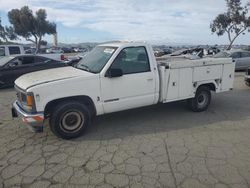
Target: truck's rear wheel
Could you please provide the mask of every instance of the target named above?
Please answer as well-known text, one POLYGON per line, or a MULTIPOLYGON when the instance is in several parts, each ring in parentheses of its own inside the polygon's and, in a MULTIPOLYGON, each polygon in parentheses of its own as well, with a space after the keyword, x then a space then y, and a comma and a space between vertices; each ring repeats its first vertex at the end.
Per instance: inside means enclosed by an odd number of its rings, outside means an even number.
POLYGON ((191 99, 188 99, 187 104, 188 102, 188 106, 192 111, 197 112, 201 112, 207 110, 208 106, 210 105, 211 99, 211 92, 209 88, 205 86, 202 86, 197 89, 197 91, 195 97, 191 99))
POLYGON ((61 103, 56 106, 50 118, 50 127, 52 132, 57 136, 64 139, 69 139, 76 138, 82 135, 83 133, 89 125, 90 123, 90 113, 87 107, 86 106, 75 101, 70 101, 62 103, 61 103))

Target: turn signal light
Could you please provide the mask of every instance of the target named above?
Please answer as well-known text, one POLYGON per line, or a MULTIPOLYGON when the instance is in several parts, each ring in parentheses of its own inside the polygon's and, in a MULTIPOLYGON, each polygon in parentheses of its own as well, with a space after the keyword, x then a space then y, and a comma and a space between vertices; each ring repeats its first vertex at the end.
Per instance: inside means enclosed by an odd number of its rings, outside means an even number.
POLYGON ((32 106, 32 96, 28 95, 26 97, 26 102, 27 106, 32 106))

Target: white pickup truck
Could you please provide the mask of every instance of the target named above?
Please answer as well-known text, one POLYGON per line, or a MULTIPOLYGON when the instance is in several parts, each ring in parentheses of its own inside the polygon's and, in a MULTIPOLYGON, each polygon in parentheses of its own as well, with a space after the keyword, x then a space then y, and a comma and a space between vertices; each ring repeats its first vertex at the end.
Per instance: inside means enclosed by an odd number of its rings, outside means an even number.
POLYGON ((120 43, 103 44, 96 47, 89 53, 74 67, 69 67, 59 68, 27 74, 18 78, 15 82, 15 86, 18 98, 13 104, 12 113, 13 117, 21 116, 23 121, 29 124, 36 131, 42 131, 44 119, 49 119, 49 124, 51 129, 54 134, 65 139, 69 139, 77 137, 81 135, 91 123, 91 118, 99 115, 161 103, 176 101, 187 99, 187 103, 191 110, 198 112, 206 110, 210 104, 211 96, 211 90, 217 93, 231 90, 233 86, 235 63, 230 59, 223 59, 207 58, 196 60, 189 60, 182 58, 177 58, 170 61, 157 62, 151 46, 144 43, 129 43, 124 42, 120 43))
MULTIPOLYGON (((18 55, 22 55, 25 54, 25 51, 23 46, 21 45, 0 45, 0 58, 6 56, 18 55)), ((40 56, 46 57, 51 59, 59 61, 63 61, 65 60, 64 55, 65 54, 59 53, 47 53, 45 54, 37 54, 40 56)))
POLYGON ((25 54, 25 52, 23 46, 19 45, 0 45, 0 58, 6 56, 17 55, 21 54, 25 54))

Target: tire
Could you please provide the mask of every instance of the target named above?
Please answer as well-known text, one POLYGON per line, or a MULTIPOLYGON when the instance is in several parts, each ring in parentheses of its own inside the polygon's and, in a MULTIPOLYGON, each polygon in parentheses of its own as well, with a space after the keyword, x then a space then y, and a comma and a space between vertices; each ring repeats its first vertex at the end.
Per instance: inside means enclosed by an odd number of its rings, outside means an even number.
POLYGON ((51 130, 57 137, 65 139, 71 139, 76 138, 82 135, 90 124, 91 122, 90 120, 91 118, 89 109, 84 105, 76 101, 66 101, 68 102, 59 103, 54 109, 50 118, 50 128, 51 130))
POLYGON ((211 92, 209 88, 205 86, 202 86, 197 89, 195 97, 191 99, 188 99, 187 103, 189 108, 190 109, 195 112, 199 112, 206 111, 210 104, 211 100, 211 92))

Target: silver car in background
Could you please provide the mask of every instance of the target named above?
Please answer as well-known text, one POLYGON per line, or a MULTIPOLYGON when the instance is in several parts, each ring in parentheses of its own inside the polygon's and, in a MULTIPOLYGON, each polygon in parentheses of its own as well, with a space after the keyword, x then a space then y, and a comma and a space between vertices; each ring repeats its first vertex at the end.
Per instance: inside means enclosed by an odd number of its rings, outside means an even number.
POLYGON ((217 58, 221 58, 230 57, 235 61, 236 65, 235 70, 245 70, 249 68, 250 66, 250 51, 238 50, 229 50, 231 51, 226 51, 220 52, 212 57, 217 58))

